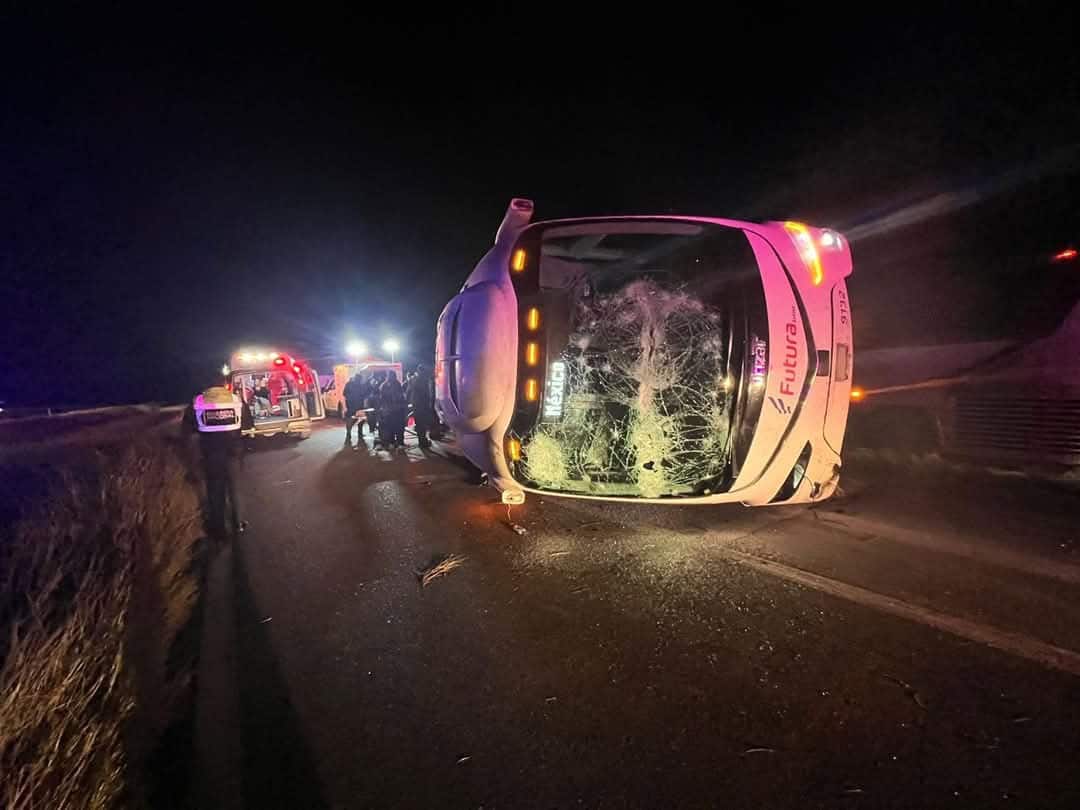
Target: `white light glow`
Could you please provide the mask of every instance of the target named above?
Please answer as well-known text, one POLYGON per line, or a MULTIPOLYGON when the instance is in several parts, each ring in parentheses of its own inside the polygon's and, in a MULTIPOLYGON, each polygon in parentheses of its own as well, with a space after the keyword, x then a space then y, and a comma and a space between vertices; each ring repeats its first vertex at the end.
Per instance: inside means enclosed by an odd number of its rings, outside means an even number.
POLYGON ((391 353, 397 353, 400 349, 400 344, 398 340, 393 338, 388 338, 383 342, 382 347, 384 351, 391 353))
POLYGON ((829 231, 824 231, 820 239, 820 242, 823 247, 833 247, 836 243, 836 239, 833 233, 829 231))
POLYGON ((230 368, 228 364, 223 364, 222 369, 221 367, 221 372, 223 376, 228 376, 230 372, 230 368))
POLYGON ((347 354, 352 357, 357 358, 367 355, 368 351, 367 345, 362 341, 350 341, 346 347, 347 354))

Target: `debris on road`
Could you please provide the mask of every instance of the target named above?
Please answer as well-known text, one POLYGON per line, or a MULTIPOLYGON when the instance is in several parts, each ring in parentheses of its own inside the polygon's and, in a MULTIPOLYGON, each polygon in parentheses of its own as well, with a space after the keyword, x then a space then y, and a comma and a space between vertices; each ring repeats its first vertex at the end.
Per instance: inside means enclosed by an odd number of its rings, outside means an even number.
POLYGON ((926 710, 927 707, 918 691, 908 683, 894 676, 887 674, 883 674, 882 677, 887 680, 896 684, 902 688, 907 696, 912 699, 915 704, 922 710, 926 710))
POLYGON ((461 757, 457 760, 456 764, 460 765, 465 763, 471 760, 471 756, 467 755, 461 757))
POLYGON ((761 753, 774 753, 777 751, 773 748, 769 747, 763 747, 759 746, 745 749, 743 753, 744 755, 748 754, 761 753))
POLYGON ((506 523, 518 536, 527 534, 527 529, 519 524, 514 522, 512 518, 511 504, 506 504, 506 523))
POLYGON ((268 616, 266 617, 260 621, 260 624, 264 624, 269 622, 272 621, 272 617, 268 616))
POLYGON ((417 577, 421 587, 427 587, 433 580, 450 572, 463 564, 466 559, 464 556, 453 554, 446 555, 436 555, 426 567, 415 571, 417 577))

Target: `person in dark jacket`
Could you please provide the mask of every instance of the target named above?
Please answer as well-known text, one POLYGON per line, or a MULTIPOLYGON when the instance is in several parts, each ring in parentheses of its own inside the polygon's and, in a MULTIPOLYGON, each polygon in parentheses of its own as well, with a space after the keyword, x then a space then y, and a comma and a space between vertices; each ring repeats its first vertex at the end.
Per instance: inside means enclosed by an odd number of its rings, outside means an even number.
POLYGON ((378 386, 373 378, 368 378, 363 385, 363 395, 364 415, 365 417, 360 429, 363 433, 363 427, 366 425, 371 436, 376 437, 377 424, 378 386))
POLYGON ((343 393, 345 402, 346 444, 351 444, 352 438, 352 430, 357 421, 357 412, 364 408, 364 384, 359 374, 355 374, 351 380, 345 385, 343 393))
POLYGON ((371 431, 376 443, 381 441, 380 419, 381 415, 380 400, 380 391, 382 384, 385 380, 385 372, 380 371, 372 375, 368 382, 368 387, 365 402, 365 407, 367 418, 371 431))
POLYGON ((432 445, 428 435, 435 421, 433 379, 425 366, 420 364, 410 379, 407 394, 407 398, 412 407, 419 447, 425 449, 432 445))
POLYGON ((384 445, 403 447, 406 416, 406 403, 401 384, 394 371, 390 369, 387 373, 386 380, 380 388, 380 432, 384 445))

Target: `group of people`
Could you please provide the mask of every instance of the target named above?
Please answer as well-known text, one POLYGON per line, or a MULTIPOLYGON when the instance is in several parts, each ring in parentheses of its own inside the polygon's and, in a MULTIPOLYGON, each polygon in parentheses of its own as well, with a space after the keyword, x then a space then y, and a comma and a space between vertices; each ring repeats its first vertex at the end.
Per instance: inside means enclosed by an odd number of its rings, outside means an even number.
POLYGON ((366 379, 357 373, 346 385, 343 392, 345 405, 346 443, 352 443, 352 429, 360 422, 358 433, 362 436, 365 423, 378 446, 385 448, 404 447, 404 434, 410 410, 413 416, 415 430, 420 448, 431 447, 430 433, 435 424, 434 393, 433 379, 430 372, 424 365, 420 365, 405 381, 399 381, 394 370, 379 371, 366 379))

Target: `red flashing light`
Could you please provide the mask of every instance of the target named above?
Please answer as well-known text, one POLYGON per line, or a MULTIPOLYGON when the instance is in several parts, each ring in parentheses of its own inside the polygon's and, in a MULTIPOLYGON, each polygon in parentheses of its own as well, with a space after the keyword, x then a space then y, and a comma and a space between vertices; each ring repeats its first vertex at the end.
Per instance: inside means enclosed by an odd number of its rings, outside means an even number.
POLYGON ((1058 262, 1071 261, 1076 259, 1078 255, 1078 251, 1073 248, 1067 248, 1053 255, 1051 260, 1054 262, 1058 262))
POLYGON ((293 371, 297 376, 302 375, 302 367, 298 364, 294 363, 292 366, 293 371))
POLYGON ((284 365, 286 361, 284 357, 279 356, 274 359, 274 364, 279 366, 284 365))

